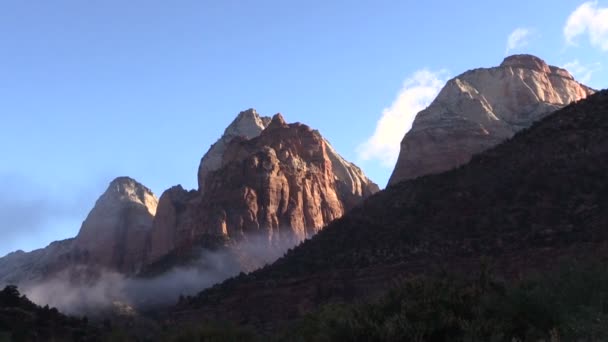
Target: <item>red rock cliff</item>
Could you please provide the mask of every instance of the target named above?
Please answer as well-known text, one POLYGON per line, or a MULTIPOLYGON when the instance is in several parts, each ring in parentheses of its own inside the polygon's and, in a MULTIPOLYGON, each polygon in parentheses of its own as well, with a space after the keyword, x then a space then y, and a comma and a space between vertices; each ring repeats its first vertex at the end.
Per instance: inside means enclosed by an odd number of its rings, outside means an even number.
POLYGON ((270 120, 260 119, 254 111, 242 112, 226 131, 235 132, 230 127, 248 127, 241 120, 249 120, 253 129, 244 129, 248 134, 232 134, 227 139, 225 134, 218 142, 222 144, 220 154, 215 144, 202 161, 199 174, 199 184, 204 185, 198 192, 188 192, 180 187, 171 188, 161 196, 151 235, 147 261, 152 262, 173 250, 188 247, 207 235, 222 236, 235 241, 246 240, 252 236, 260 237, 270 244, 288 242, 294 243, 309 238, 333 220, 340 217, 364 198, 378 191, 378 186, 364 176, 360 169, 340 157, 319 132, 299 123, 287 124, 279 113, 270 120), (202 164, 209 160, 214 160, 213 167, 207 167, 202 164), (255 132, 260 126, 264 127, 257 136, 255 132))

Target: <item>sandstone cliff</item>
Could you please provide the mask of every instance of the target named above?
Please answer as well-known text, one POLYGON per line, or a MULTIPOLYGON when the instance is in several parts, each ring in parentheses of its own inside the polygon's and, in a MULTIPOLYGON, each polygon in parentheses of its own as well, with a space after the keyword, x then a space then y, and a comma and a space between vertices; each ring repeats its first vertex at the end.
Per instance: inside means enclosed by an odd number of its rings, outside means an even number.
POLYGON ((153 226, 146 261, 153 262, 173 250, 186 249, 210 236, 221 236, 232 241, 244 241, 254 238, 272 245, 294 244, 312 236, 330 222, 341 216, 364 198, 380 190, 354 165, 344 160, 318 132, 301 123, 287 124, 279 113, 270 120, 260 117, 253 109, 240 113, 224 134, 202 159, 199 169, 199 191, 187 191, 180 187, 171 188, 161 195, 158 211, 153 226))
POLYGON ((475 69, 464 73, 449 81, 429 107, 417 114, 411 129, 402 140, 400 154, 395 168, 389 181, 389 185, 405 180, 448 170, 468 162, 473 155, 483 151, 513 136, 515 132, 530 126, 533 122, 566 105, 584 98, 593 93, 593 90, 575 81, 568 71, 547 64, 539 58, 529 55, 515 55, 506 58, 499 67, 475 69))

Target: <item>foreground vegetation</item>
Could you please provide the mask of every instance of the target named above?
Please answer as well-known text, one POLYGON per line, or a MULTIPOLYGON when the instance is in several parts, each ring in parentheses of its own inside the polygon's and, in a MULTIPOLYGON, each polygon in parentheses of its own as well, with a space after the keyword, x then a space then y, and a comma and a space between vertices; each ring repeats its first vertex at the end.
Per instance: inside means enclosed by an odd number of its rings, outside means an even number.
POLYGON ((295 322, 289 327, 274 336, 257 336, 250 330, 233 326, 221 325, 213 327, 206 323, 197 329, 193 326, 188 327, 186 332, 175 331, 166 333, 164 339, 178 341, 246 341, 257 340, 298 341, 532 341, 608 341, 608 266, 601 264, 570 263, 559 271, 550 274, 531 276, 524 280, 508 284, 495 280, 485 267, 473 281, 451 276, 422 277, 409 280, 391 291, 377 301, 369 303, 327 305, 295 322))

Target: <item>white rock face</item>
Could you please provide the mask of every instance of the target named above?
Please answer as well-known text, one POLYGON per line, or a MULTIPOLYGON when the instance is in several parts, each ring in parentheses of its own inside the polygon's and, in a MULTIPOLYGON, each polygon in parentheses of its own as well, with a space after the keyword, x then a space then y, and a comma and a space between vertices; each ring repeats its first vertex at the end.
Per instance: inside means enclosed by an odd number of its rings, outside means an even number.
POLYGON ((203 157, 199 166, 198 175, 199 192, 203 193, 205 188, 204 180, 208 174, 221 168, 222 162, 222 157, 229 142, 238 137, 249 139, 259 136, 262 131, 267 127, 271 120, 271 117, 263 117, 259 116, 255 109, 248 109, 248 110, 240 112, 233 122, 226 128, 223 135, 214 143, 203 157))
POLYGON ((576 101, 583 99, 595 91, 577 82, 566 70, 547 65, 544 61, 537 57, 529 55, 515 55, 506 58, 500 66, 491 68, 482 68, 468 71, 449 81, 429 107, 417 114, 411 129, 402 140, 399 158, 388 185, 425 175, 443 172, 468 162, 472 156, 498 144, 511 137, 518 131, 556 110, 576 101))
POLYGON ((153 219, 158 205, 158 200, 150 190, 133 179, 126 177, 120 177, 112 181, 105 193, 98 199, 95 205, 83 223, 74 244, 76 249, 88 256, 88 262, 93 263, 128 274, 136 272, 142 264, 147 235, 152 226, 153 219))

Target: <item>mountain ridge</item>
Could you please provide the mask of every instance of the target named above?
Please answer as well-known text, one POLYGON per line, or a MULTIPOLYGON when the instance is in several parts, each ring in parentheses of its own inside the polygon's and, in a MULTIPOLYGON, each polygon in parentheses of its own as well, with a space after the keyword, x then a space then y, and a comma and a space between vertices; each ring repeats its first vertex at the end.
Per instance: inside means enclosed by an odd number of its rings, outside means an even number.
POLYGON ((24 284, 39 282, 67 268, 79 268, 69 277, 90 282, 103 271, 118 272, 129 277, 167 271, 191 257, 194 263, 200 255, 200 250, 232 249, 226 253, 243 265, 244 270, 250 271, 278 257, 285 249, 315 233, 365 197, 379 190, 357 167, 340 156, 319 132, 303 124, 287 124, 280 113, 273 118, 260 116, 253 108, 239 113, 223 134, 202 158, 198 173, 202 180, 198 190, 186 190, 180 185, 169 188, 158 199, 151 190, 130 177, 122 176, 111 181, 83 222, 77 236, 30 252, 13 252, 0 259, 0 282, 24 284), (233 186, 233 191, 222 209, 213 203, 224 195, 223 186, 233 186), (256 224, 255 231, 244 226, 238 221, 250 216, 249 224, 256 224), (284 187, 277 191, 266 191, 274 186, 275 179, 280 179, 284 187), (90 270, 93 278, 87 276, 82 280, 82 266, 90 270), (229 208, 235 203, 241 203, 242 213, 229 208), (242 191, 246 191, 259 199, 244 199, 242 191), (258 246, 262 244, 273 251, 262 253, 258 246), (242 238, 250 239, 245 246, 238 246, 242 238), (275 207, 278 202, 286 204, 281 208, 275 207), (217 188, 209 195, 208 187, 217 188), (284 241, 282 235, 293 237, 284 241), (259 182, 265 178, 266 186, 259 182), (225 172, 227 167, 235 172, 225 172))
POLYGON ((370 197, 314 237, 292 250, 273 264, 253 273, 233 278, 180 303, 172 313, 176 321, 211 319, 227 320, 254 326, 262 330, 275 328, 283 322, 299 317, 323 303, 360 299, 381 293, 408 276, 445 268, 465 274, 477 268, 482 255, 492 260, 496 270, 505 277, 516 278, 523 273, 550 268, 560 258, 581 258, 586 255, 603 260, 608 259, 608 234, 603 229, 608 223, 608 178, 605 174, 608 163, 608 91, 604 90, 576 103, 569 105, 541 120, 499 145, 477 155, 467 164, 441 174, 425 176, 396 184, 370 197))

